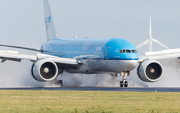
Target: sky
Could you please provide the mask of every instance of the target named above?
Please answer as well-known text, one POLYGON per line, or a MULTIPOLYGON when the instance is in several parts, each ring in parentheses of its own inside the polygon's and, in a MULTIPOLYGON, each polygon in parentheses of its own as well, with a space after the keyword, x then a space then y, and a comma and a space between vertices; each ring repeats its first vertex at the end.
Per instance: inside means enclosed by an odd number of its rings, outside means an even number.
MULTIPOLYGON (((50 4, 57 34, 59 38, 76 37, 94 37, 101 38, 118 37, 126 39, 133 43, 136 46, 140 44, 149 38, 149 20, 151 16, 152 22, 152 37, 156 39, 165 45, 172 49, 176 48, 180 48, 179 43, 180 31, 180 6, 179 8, 180 0, 114 0, 53 0, 49 0, 50 4)), ((27 47, 35 48, 39 49, 42 43, 46 41, 46 37, 44 20, 43 1, 41 0, 1 0, 0 9, 0 44, 6 44, 27 47)), ((24 65, 30 65, 30 63, 24 62, 20 64, 7 61, 3 66, 1 66, 4 70, 2 72, 6 74, 6 69, 10 63, 13 67, 12 70, 17 70, 21 71, 21 68, 24 68, 24 65)), ((138 49, 140 55, 144 55, 144 51, 148 51, 148 46, 144 46, 143 48, 138 49)), ((159 50, 166 49, 154 43, 153 44, 153 50, 159 50)), ((0 47, 0 49, 8 49, 6 48, 0 47)), ((21 52, 29 53, 30 52, 20 51, 21 52)), ((25 73, 28 71, 25 69, 25 73)))

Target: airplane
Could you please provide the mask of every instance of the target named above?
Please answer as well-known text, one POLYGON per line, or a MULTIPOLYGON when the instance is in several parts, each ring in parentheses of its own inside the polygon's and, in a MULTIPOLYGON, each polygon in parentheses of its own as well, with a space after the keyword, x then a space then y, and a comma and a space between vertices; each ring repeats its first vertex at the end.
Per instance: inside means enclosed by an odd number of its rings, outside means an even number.
POLYGON ((59 85, 63 86, 63 80, 57 80, 57 77, 65 72, 69 73, 92 74, 108 74, 117 77, 118 75, 122 76, 122 81, 120 81, 120 87, 128 87, 128 82, 126 78, 134 68, 138 66, 137 71, 139 78, 145 82, 153 82, 157 81, 162 77, 163 69, 162 65, 155 59, 159 56, 153 54, 153 59, 152 56, 147 56, 140 59, 136 47, 130 42, 124 39, 120 38, 76 38, 78 37, 70 38, 58 38, 56 32, 50 7, 48 0, 43 0, 45 18, 45 22, 47 42, 42 44, 39 50, 31 48, 22 47, 9 45, 0 44, 0 46, 16 48, 34 51, 38 51, 37 55, 20 54, 14 51, 0 51, 1 64, 7 60, 16 61, 20 62, 22 60, 28 60, 32 61, 31 74, 34 79, 40 82, 45 82, 58 81, 59 85))

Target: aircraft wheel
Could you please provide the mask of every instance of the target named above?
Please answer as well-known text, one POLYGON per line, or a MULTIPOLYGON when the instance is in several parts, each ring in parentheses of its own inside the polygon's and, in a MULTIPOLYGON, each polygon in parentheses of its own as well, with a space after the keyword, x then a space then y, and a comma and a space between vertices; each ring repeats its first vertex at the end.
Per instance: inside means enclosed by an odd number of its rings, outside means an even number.
POLYGON ((120 87, 123 87, 123 81, 120 81, 120 87))
POLYGON ((124 87, 128 87, 128 83, 129 82, 125 81, 124 87))

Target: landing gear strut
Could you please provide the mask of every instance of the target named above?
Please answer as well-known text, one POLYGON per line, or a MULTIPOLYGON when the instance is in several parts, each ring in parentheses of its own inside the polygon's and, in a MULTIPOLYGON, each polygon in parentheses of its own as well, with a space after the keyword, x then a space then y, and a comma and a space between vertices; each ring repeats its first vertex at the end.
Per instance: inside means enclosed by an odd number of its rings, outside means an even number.
POLYGON ((120 76, 121 74, 123 77, 121 82, 120 80, 120 87, 124 87, 122 86, 127 87, 128 87, 128 82, 126 80, 126 76, 129 76, 130 74, 130 72, 121 72, 120 76))

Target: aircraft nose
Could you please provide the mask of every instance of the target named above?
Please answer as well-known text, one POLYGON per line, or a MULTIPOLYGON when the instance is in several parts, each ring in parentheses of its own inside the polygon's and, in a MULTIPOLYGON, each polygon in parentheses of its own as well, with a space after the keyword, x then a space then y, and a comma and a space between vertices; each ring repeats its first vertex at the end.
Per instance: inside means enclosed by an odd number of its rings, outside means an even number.
POLYGON ((133 70, 138 64, 139 57, 138 54, 135 54, 132 61, 131 60, 130 65, 132 65, 133 70))
POLYGON ((130 62, 129 60, 129 65, 128 66, 129 70, 133 70, 138 64, 138 60, 131 60, 130 62))
POLYGON ((119 63, 123 68, 121 69, 124 71, 130 71, 134 69, 138 64, 138 60, 124 60, 119 63))

